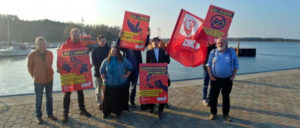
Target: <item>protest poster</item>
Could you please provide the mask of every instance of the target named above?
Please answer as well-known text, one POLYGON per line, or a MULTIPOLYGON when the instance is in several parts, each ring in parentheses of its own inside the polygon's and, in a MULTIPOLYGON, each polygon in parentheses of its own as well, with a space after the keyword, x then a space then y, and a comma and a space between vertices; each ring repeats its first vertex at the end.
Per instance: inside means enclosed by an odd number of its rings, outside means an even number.
POLYGON ((140 104, 154 104, 152 103, 167 104, 168 102, 168 76, 167 63, 147 63, 143 64, 140 64, 140 70, 139 75, 140 73, 140 78, 139 89, 140 87, 139 96, 140 104))
POLYGON ((149 25, 150 17, 150 16, 145 15, 127 11, 125 13, 122 30, 121 29, 120 42, 120 47, 125 48, 142 51, 143 49, 144 51, 146 41, 147 39, 147 33, 149 25))
POLYGON ((210 5, 203 25, 203 29, 205 32, 207 36, 207 39, 209 43, 215 44, 217 39, 221 37, 226 38, 227 38, 228 33, 234 13, 233 11, 228 10, 212 5, 210 5))
POLYGON ((89 52, 88 48, 83 48, 79 49, 59 49, 57 50, 58 60, 57 67, 59 68, 61 83, 63 93, 64 92, 69 92, 81 90, 86 89, 93 88, 92 75, 91 71, 90 62, 89 52))

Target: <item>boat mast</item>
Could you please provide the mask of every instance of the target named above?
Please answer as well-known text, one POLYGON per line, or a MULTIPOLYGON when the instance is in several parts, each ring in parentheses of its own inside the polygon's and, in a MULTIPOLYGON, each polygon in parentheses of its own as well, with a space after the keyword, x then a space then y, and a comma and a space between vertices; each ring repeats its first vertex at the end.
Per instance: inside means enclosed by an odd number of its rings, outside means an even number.
POLYGON ((8 26, 7 24, 8 28, 8 41, 10 47, 11 45, 10 32, 10 26, 9 19, 7 19, 7 22, 8 26))
POLYGON ((83 36, 85 32, 84 31, 84 21, 83 16, 81 20, 82 22, 82 34, 83 36))

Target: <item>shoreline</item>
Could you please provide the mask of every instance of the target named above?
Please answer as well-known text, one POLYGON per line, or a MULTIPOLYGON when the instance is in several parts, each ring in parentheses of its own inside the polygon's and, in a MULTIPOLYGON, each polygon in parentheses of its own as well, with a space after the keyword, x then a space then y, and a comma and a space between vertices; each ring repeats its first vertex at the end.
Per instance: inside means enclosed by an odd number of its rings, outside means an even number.
MULTIPOLYGON (((35 94, 34 93, 30 93, 28 94, 22 94, 12 95, 0 96, 0 102, 5 102, 5 104, 10 105, 28 104, 35 103, 35 100, 31 100, 35 98, 35 94)), ((238 74, 235 79, 234 81, 244 80, 246 79, 260 77, 266 77, 273 76, 273 74, 279 74, 277 73, 283 74, 293 72, 297 72, 300 68, 294 68, 290 69, 285 69, 273 71, 269 71, 256 73, 238 74)), ((203 82, 203 79, 201 78, 194 78, 196 79, 180 80, 173 80, 171 85, 170 88, 177 88, 195 86, 202 86, 203 82)), ((53 101, 62 101, 64 93, 61 92, 63 91, 53 91, 53 101)), ((96 88, 91 88, 93 89, 89 89, 85 90, 85 97, 95 97, 94 90, 96 88)), ((75 94, 70 96, 73 98, 77 98, 77 93, 75 92, 72 93, 75 94)), ((45 102, 45 96, 42 97, 44 98, 43 102, 45 102)), ((138 88, 137 91, 138 92, 139 92, 138 88)))
MULTIPOLYGON (((71 101, 69 115, 71 120, 67 123, 63 123, 63 93, 57 93, 53 94, 53 114, 57 116, 58 120, 54 122, 45 115, 41 118, 45 121, 45 125, 37 125, 35 119, 35 95, 8 97, 0 97, 0 127, 89 127, 140 127, 144 126, 155 127, 164 127, 168 128, 179 127, 290 127, 295 128, 299 126, 300 120, 299 95, 300 83, 300 68, 295 69, 268 72, 239 75, 235 78, 230 98, 231 105, 230 116, 233 122, 223 122, 222 113, 217 113, 217 119, 213 121, 209 120, 210 108, 202 104, 202 97, 203 79, 181 81, 173 82, 168 93, 168 102, 171 107, 164 110, 163 118, 161 121, 156 114, 140 110, 139 96, 135 98, 137 108, 129 108, 130 112, 123 111, 121 118, 117 118, 113 115, 106 119, 102 119, 103 112, 98 110, 94 91, 93 89, 84 91, 85 108, 92 114, 92 117, 88 118, 79 114, 79 109, 78 104, 77 93, 71 95, 71 101), (170 123, 171 119, 174 123, 170 123)), ((45 105, 46 99, 44 95, 42 112, 46 113, 45 105)), ((222 107, 218 105, 218 111, 222 112, 222 107)))
MULTIPOLYGON (((264 73, 275 72, 279 71, 292 70, 298 70, 296 69, 300 70, 300 67, 296 67, 294 68, 278 69, 266 71, 258 72, 243 73, 239 74, 238 72, 237 77, 245 75, 250 75, 264 73)), ((36 94, 34 93, 23 93, 25 94, 21 94, 7 95, 0 95, 0 100, 1 98, 10 97, 26 96, 33 96, 36 94)), ((175 80, 171 80, 171 82, 181 82, 188 81, 201 80, 204 78, 202 77, 198 78, 193 78, 183 79, 175 80)), ((62 93, 62 91, 53 91, 53 94, 62 93)), ((86 89, 86 91, 94 90, 96 88, 92 88, 90 89, 86 89)), ((138 83, 137 85, 139 85, 138 83)))

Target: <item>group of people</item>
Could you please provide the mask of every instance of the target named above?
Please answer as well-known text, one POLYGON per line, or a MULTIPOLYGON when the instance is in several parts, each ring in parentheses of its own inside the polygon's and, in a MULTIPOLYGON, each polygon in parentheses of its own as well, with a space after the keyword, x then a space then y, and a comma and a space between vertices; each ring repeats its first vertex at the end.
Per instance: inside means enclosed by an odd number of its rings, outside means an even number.
MULTIPOLYGON (((99 46, 93 49, 91 54, 92 62, 95 72, 94 73, 96 89, 95 90, 96 98, 98 109, 103 111, 103 118, 105 118, 113 112, 118 118, 124 110, 129 110, 129 101, 131 107, 135 108, 136 87, 139 74, 139 64, 143 63, 142 58, 141 51, 124 48, 120 48, 120 38, 114 46, 108 46, 104 36, 100 35, 97 38, 97 42, 99 46)), ((216 118, 217 110, 217 101, 220 90, 222 90, 223 104, 223 112, 224 118, 228 121, 230 121, 229 113, 230 107, 230 102, 229 97, 232 87, 232 82, 239 67, 237 58, 234 50, 227 47, 228 43, 226 39, 220 38, 217 42, 217 47, 211 44, 208 48, 209 53, 205 65, 203 93, 203 104, 211 106, 211 112, 210 119, 212 120, 216 118), (207 98, 207 90, 209 83, 210 80, 211 86, 209 95, 207 98)), ((53 55, 50 51, 46 49, 46 39, 40 35, 35 41, 36 47, 37 49, 28 56, 28 70, 34 81, 34 85, 36 97, 36 120, 39 125, 43 123, 41 110, 43 93, 44 87, 46 94, 46 109, 48 117, 53 120, 58 120, 53 114, 52 100, 53 82, 53 74, 54 72, 52 68, 53 59, 53 55)), ((146 63, 170 63, 170 58, 168 54, 164 49, 159 47, 161 41, 158 37, 154 37, 151 42, 152 48, 147 51, 146 56, 146 63)), ((77 28, 73 28, 70 32, 70 37, 59 49, 67 49, 84 48, 85 46, 80 43, 80 30, 77 28)), ((68 122, 69 117, 70 99, 71 92, 65 92, 63 100, 63 121, 64 123, 68 122)), ((85 109, 83 90, 77 91, 80 114, 89 117, 92 115, 85 109)), ((150 109, 150 113, 154 113, 155 104, 144 104, 140 106, 142 110, 150 109)), ((162 115, 164 108, 168 104, 159 104, 158 111, 158 116, 161 120, 163 116, 162 115)), ((149 46, 150 38, 150 30, 149 28, 146 42, 145 43, 145 47, 149 46)), ((59 68, 56 72, 60 73, 59 68)))

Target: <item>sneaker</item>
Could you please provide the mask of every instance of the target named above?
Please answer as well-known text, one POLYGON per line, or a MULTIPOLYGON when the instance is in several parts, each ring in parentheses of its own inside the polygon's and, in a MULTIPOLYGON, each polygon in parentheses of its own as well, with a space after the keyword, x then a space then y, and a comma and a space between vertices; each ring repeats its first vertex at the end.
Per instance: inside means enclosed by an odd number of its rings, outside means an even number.
POLYGON ((225 116, 224 117, 225 121, 230 122, 232 121, 230 117, 227 115, 225 116))
POLYGON ((209 106, 209 102, 208 99, 204 99, 203 101, 203 105, 208 106, 209 106))
POLYGON ((43 120, 40 118, 36 118, 37 125, 38 124, 43 124, 43 120))
POLYGON ((56 121, 58 119, 53 115, 51 115, 47 117, 50 119, 56 121))
POLYGON ((85 115, 83 116, 91 117, 91 114, 85 110, 81 110, 83 111, 80 111, 80 115, 85 115))
POLYGON ((68 115, 64 115, 63 123, 67 123, 69 118, 68 115))
POLYGON ((210 114, 209 119, 211 120, 215 120, 216 119, 216 115, 214 114, 210 114))

